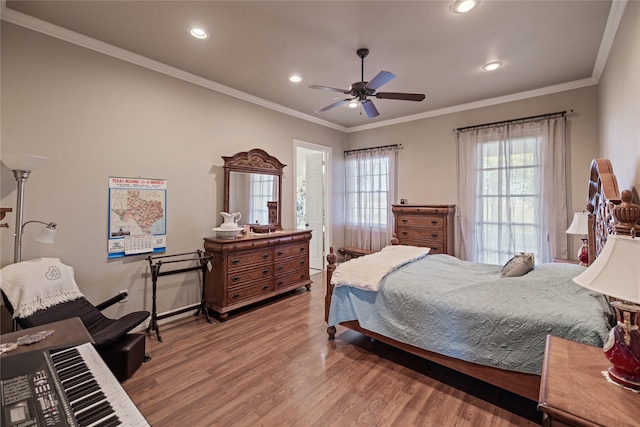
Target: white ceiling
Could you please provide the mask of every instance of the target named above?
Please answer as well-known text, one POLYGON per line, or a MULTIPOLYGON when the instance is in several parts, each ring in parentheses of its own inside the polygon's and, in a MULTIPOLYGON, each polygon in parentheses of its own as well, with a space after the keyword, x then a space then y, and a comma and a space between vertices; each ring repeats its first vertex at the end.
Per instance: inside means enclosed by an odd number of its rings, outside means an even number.
POLYGON ((223 92, 313 121, 347 131, 362 129, 579 87, 596 84, 619 21, 616 12, 620 2, 589 0, 567 1, 483 0, 476 9, 465 15, 451 13, 448 1, 7 1, 1 15, 4 20, 35 29, 223 92), (346 97, 340 93, 309 89, 310 84, 348 89, 351 83, 360 81, 361 65, 355 51, 364 46, 371 51, 365 61, 364 78, 369 81, 382 69, 398 76, 378 91, 425 93, 427 98, 421 102, 373 99, 381 115, 370 120, 361 110, 341 106, 320 114, 314 111, 346 97), (206 40, 196 40, 188 34, 189 28, 196 25, 206 28, 211 36, 206 40), (481 71, 481 65, 494 60, 504 61, 504 66, 495 72, 481 71), (302 83, 290 83, 288 77, 294 73, 302 76, 302 83))

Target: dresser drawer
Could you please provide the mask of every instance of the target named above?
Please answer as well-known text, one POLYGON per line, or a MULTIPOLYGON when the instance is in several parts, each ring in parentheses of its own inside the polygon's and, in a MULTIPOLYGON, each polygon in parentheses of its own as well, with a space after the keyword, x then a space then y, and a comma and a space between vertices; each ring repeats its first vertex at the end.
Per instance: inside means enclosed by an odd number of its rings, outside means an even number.
POLYGON ((229 271, 246 268, 250 266, 253 267, 258 264, 271 262, 273 259, 273 254, 272 249, 267 249, 263 250, 260 250, 235 254, 227 254, 227 270, 229 271))
POLYGON ((303 269, 308 269, 308 258, 305 254, 304 256, 298 256, 294 258, 290 258, 281 260, 276 260, 275 265, 274 272, 276 276, 288 273, 296 269, 305 268, 303 269))
POLYGON ((229 272, 227 276, 229 290, 250 281, 253 281, 257 279, 268 278, 273 277, 273 266, 270 264, 266 264, 261 266, 255 266, 254 268, 229 272))
POLYGON ((230 287, 229 288, 227 296, 229 305, 237 303, 256 296, 267 294, 273 292, 272 282, 270 278, 269 279, 251 283, 234 289, 230 287))
POLYGON ((274 257, 276 260, 290 257, 294 256, 308 253, 308 242, 303 242, 298 244, 294 244, 274 249, 274 257))
POLYGON ((412 227, 429 227, 438 228, 444 230, 444 220, 442 217, 430 216, 401 215, 400 215, 397 215, 397 227, 405 226, 412 227))
POLYGON ((413 239, 426 240, 440 242, 444 242, 446 238, 444 229, 422 229, 418 228, 398 227, 397 236, 402 242, 406 239, 413 239))
POLYGON ((286 288, 301 282, 309 280, 309 268, 305 268, 275 278, 275 289, 277 290, 282 288, 286 288))

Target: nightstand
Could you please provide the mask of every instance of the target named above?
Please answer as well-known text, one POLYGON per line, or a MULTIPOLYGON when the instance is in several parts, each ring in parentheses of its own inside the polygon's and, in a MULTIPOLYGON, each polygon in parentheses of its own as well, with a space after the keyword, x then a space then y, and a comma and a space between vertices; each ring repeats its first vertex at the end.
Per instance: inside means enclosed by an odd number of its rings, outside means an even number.
POLYGON ((544 412, 543 426, 632 426, 637 427, 640 420, 640 395, 607 381, 601 372, 606 371, 610 364, 602 350, 603 349, 548 335, 545 351, 538 408, 544 412))

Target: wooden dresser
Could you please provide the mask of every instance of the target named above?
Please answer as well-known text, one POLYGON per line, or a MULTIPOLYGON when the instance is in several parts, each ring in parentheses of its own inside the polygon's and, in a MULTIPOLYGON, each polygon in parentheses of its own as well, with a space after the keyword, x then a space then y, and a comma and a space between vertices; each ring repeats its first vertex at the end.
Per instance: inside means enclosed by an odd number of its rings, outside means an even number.
POLYGON ((309 265, 309 242, 311 238, 311 230, 295 230, 247 235, 231 240, 212 238, 204 238, 205 256, 212 256, 212 269, 207 272, 205 294, 206 306, 219 314, 220 319, 226 319, 230 311, 303 286, 309 289, 311 285, 309 265))
POLYGON ((400 244, 427 247, 431 248, 430 253, 454 255, 454 223, 455 205, 392 205, 392 211, 394 215, 394 229, 400 244))

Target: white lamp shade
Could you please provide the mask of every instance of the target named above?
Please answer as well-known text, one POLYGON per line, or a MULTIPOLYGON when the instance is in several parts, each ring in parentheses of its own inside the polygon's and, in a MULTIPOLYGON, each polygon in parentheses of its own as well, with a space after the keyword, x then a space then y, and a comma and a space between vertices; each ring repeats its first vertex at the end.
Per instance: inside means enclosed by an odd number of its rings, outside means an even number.
POLYGON ((574 213, 574 217, 572 223, 566 231, 567 234, 571 234, 588 235, 588 213, 578 212, 580 213, 574 213))
POLYGON ((34 239, 35 240, 42 243, 47 243, 49 244, 54 243, 55 240, 56 228, 47 227, 43 229, 40 232, 34 239))
POLYGON ((582 273, 573 279, 574 282, 586 288, 626 301, 640 304, 640 238, 633 238, 629 236, 615 235, 609 235, 601 253, 595 261, 582 273))
POLYGON ((41 156, 29 155, 3 154, 1 160, 3 164, 12 170, 31 171, 37 168, 40 164, 49 159, 41 156))

